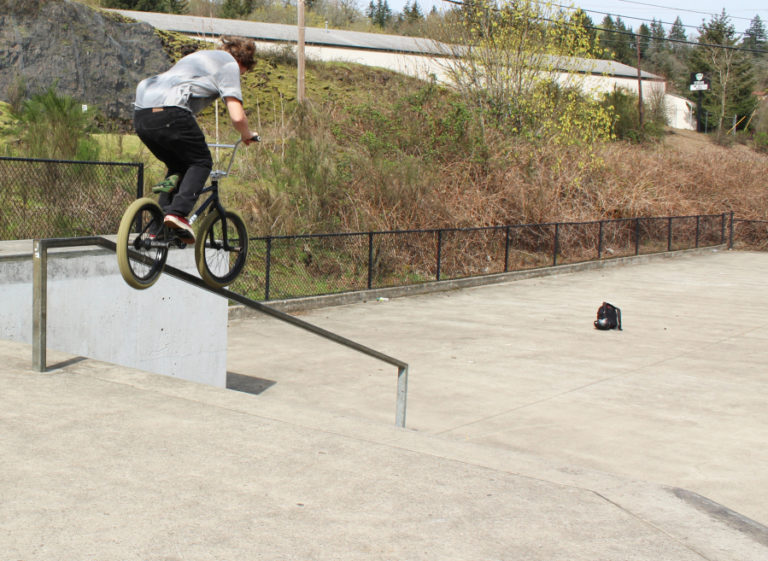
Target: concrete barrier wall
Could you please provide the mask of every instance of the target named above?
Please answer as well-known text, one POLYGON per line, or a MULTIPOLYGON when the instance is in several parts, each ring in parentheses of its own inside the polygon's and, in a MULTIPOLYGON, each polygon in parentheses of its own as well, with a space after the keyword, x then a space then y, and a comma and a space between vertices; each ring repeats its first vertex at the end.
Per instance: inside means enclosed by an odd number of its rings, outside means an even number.
MULTIPOLYGON (((227 301, 169 276, 162 276, 155 285, 145 290, 136 290, 128 286, 120 275, 115 254, 104 249, 80 249, 74 250, 50 250, 48 256, 47 348, 143 370, 221 387, 226 387, 227 301)), ((31 243, 28 252, 0 255, 0 339, 32 343, 32 313, 33 305, 31 243)), ((191 273, 196 273, 193 249, 170 252, 168 263, 191 273)))

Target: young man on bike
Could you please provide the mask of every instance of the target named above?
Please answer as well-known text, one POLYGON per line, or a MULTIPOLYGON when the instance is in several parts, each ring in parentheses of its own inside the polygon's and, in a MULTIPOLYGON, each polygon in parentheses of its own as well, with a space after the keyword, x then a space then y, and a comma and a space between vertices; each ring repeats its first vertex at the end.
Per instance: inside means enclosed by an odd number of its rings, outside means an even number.
POLYGON ((136 91, 134 125, 137 134, 150 151, 167 166, 166 179, 152 190, 162 193, 158 201, 165 214, 164 224, 177 232, 178 237, 188 244, 195 243, 194 232, 186 217, 192 210, 212 168, 213 161, 204 136, 194 116, 220 97, 224 100, 233 126, 240 134, 245 144, 250 144, 257 133, 251 130, 243 106, 240 76, 252 68, 254 62, 255 46, 253 40, 237 37, 223 37, 221 50, 203 50, 185 56, 166 72, 140 81, 136 91))

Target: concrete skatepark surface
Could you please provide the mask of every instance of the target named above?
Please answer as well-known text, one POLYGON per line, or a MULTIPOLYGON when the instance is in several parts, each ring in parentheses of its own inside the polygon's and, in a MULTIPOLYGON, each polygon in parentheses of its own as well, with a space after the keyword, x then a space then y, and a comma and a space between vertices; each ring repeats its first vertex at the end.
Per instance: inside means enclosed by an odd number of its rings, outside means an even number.
POLYGON ((435 294, 313 310, 301 318, 410 363, 407 429, 394 428, 396 369, 267 317, 248 317, 229 321, 228 391, 50 351, 48 372, 32 372, 30 345, 0 340, 0 559, 155 559, 618 560, 768 560, 768 466, 767 434, 768 294, 764 291, 768 254, 711 251, 699 254, 435 294), (622 307, 625 330, 599 333, 590 324, 603 299, 622 307))

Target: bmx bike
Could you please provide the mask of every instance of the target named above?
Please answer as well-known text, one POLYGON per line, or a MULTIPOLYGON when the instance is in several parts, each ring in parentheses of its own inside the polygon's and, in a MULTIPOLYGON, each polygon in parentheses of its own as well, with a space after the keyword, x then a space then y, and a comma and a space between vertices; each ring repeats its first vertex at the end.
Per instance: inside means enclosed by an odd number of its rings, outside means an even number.
MULTIPOLYGON (((191 225, 201 218, 200 225, 196 227, 195 262, 202 279, 212 288, 220 288, 232 283, 241 272, 246 262, 248 246, 248 236, 244 221, 238 213, 224 208, 219 197, 219 180, 228 175, 242 139, 233 144, 208 144, 212 148, 232 149, 226 170, 213 170, 209 177, 210 183, 200 191, 200 196, 209 194, 188 219, 191 225)), ((129 206, 122 217, 117 236, 116 250, 120 272, 127 284, 137 289, 147 289, 158 280, 164 268, 170 248, 184 248, 188 245, 177 236, 176 231, 164 225, 164 211, 153 198, 144 197, 136 200, 129 206)), ((257 135, 253 140, 260 141, 257 135)))

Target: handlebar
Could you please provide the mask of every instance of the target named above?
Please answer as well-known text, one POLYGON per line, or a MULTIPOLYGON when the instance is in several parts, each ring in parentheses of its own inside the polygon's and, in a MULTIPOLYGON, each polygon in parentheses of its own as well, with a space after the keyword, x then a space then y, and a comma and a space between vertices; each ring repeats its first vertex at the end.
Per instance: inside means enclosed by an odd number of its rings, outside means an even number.
MULTIPOLYGON (((219 148, 232 149, 232 153, 226 168, 226 171, 222 170, 214 170, 211 172, 211 176, 216 179, 227 176, 229 173, 239 146, 243 142, 242 138, 237 140, 234 144, 209 143, 208 148, 219 148)), ((258 134, 253 136, 250 140, 254 142, 259 142, 262 140, 258 134)))
MULTIPOLYGON (((230 144, 210 143, 207 145, 211 148, 219 148, 236 149, 243 141, 242 139, 238 139, 234 144, 230 144)), ((253 136, 250 140, 256 142, 260 142, 262 138, 258 134, 253 136)))

